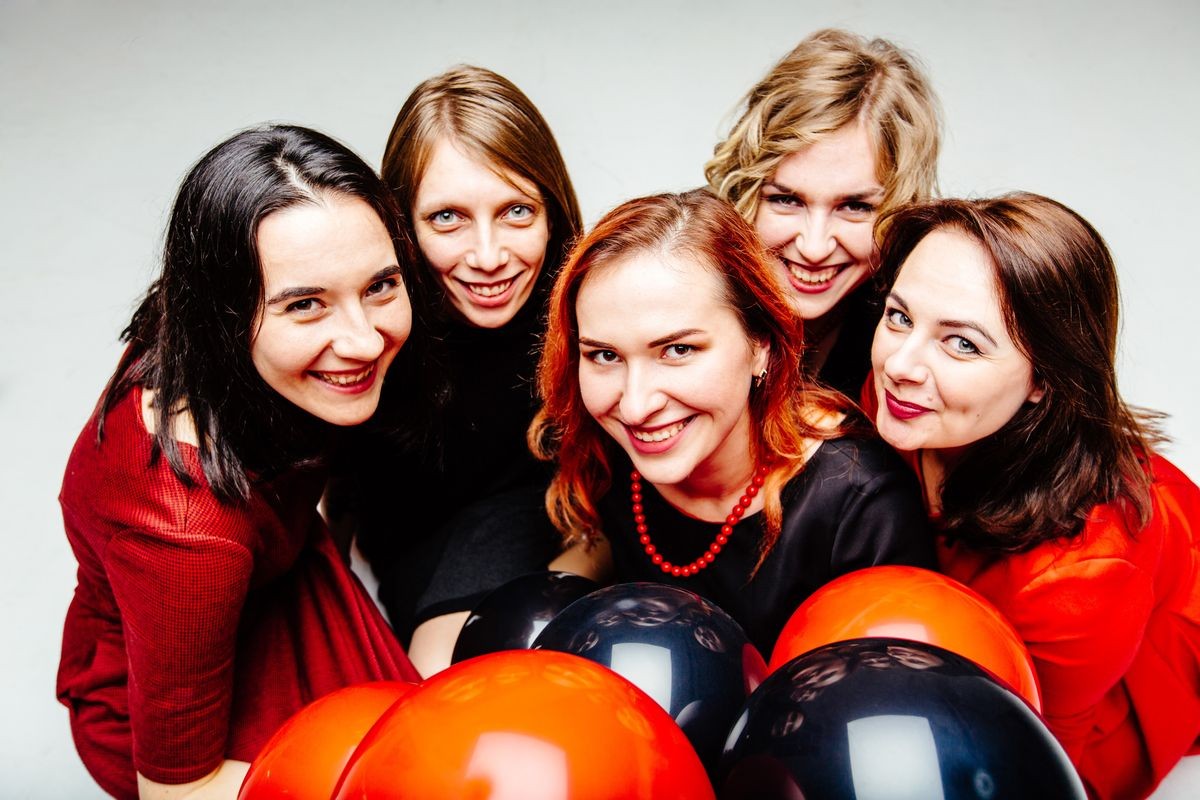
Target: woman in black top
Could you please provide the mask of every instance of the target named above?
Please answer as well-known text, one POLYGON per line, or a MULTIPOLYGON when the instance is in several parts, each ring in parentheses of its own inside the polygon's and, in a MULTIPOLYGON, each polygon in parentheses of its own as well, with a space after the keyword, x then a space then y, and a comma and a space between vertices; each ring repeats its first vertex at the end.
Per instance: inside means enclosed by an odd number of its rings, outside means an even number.
POLYGON ((387 434, 362 438, 332 499, 350 504, 358 523, 358 544, 380 582, 379 595, 402 642, 412 637, 413 662, 425 675, 432 671, 421 641, 445 613, 470 609, 475 599, 505 580, 544 565, 559 546, 541 501, 551 471, 529 454, 524 434, 537 406, 532 388, 546 295, 565 252, 581 225, 577 201, 554 137, 536 108, 511 82, 483 68, 462 66, 425 81, 414 90, 400 110, 385 150, 382 173, 407 213, 438 300, 415 324, 426 324, 443 346, 437 361, 426 364, 425 377, 434 379, 437 402, 428 418, 414 419, 386 406, 379 422, 395 428, 387 434), (467 548, 496 539, 493 558, 462 558, 444 551, 451 537, 467 548))
POLYGON ((792 611, 815 589, 845 572, 887 562, 933 567, 932 547, 916 484, 904 465, 854 416, 844 396, 811 385, 801 372, 799 324, 750 226, 729 206, 704 190, 632 200, 609 213, 576 247, 554 286, 538 385, 544 404, 529 434, 538 455, 560 461, 546 500, 551 518, 571 547, 551 565, 600 579, 665 581, 694 589, 729 612, 766 654, 792 611))

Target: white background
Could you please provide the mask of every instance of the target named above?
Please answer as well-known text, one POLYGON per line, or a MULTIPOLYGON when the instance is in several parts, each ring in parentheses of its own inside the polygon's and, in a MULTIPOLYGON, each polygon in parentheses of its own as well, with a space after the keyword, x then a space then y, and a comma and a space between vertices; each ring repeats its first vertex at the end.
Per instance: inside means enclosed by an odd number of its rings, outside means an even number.
POLYGON ((415 83, 460 61, 489 67, 509 77, 534 100, 557 134, 589 222, 626 197, 702 184, 702 165, 731 123, 741 95, 803 35, 831 24, 891 39, 920 55, 944 104, 946 130, 941 172, 943 193, 980 195, 1021 188, 1048 194, 1079 210, 1107 237, 1119 263, 1125 303, 1120 376, 1128 400, 1170 412, 1171 455, 1192 476, 1200 476, 1200 411, 1194 312, 1200 291, 1192 250, 1200 172, 1197 131, 1200 126, 1200 6, 1192 0, 1127 3, 1021 0, 999 3, 774 0, 570 3, 452 2, 326 2, 40 2, 0 0, 0 365, 0 491, 6 517, 0 573, 0 697, 0 796, 71 798, 99 795, 72 751, 66 712, 53 698, 61 624, 72 591, 74 567, 55 501, 67 453, 118 357, 117 336, 155 271, 166 215, 180 178, 206 149, 242 127, 268 120, 302 123, 332 133, 377 166, 394 114, 415 83))

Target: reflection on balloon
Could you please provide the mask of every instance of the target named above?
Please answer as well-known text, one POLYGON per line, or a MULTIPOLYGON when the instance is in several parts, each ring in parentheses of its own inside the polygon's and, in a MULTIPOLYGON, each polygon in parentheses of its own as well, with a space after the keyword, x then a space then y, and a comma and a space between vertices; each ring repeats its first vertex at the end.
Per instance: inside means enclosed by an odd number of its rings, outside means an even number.
POLYGON ((1057 798, 1085 800, 1084 788, 1061 746, 1025 702, 967 658, 928 643, 873 637, 826 645, 792 660, 771 674, 750 698, 729 735, 718 774, 721 798, 789 798, 850 797, 860 800, 898 800, 902 798, 1057 798))
POLYGON ((402 682, 382 681, 350 686, 320 698, 299 711, 285 723, 268 742, 252 763, 238 795, 239 800, 273 800, 278 797, 296 800, 328 800, 334 791, 339 778, 359 743, 379 718, 401 698, 414 689, 415 685, 402 682))
POLYGON ((771 671, 795 657, 829 643, 862 638, 881 637, 902 638, 937 645, 974 661, 1022 696, 1036 710, 1040 710, 1040 692, 1031 656, 1014 628, 992 604, 966 586, 946 576, 921 568, 891 565, 867 568, 839 577, 815 592, 792 614, 778 638, 768 666, 771 671))
POLYGON ((452 658, 452 664, 482 654, 510 649, 528 649, 546 624, 558 613, 576 600, 599 588, 599 584, 581 576, 565 572, 545 571, 518 577, 493 590, 475 606, 458 636, 452 658))
POLYGON ((738 624, 715 605, 683 588, 653 583, 627 583, 601 589, 572 604, 553 619, 535 641, 534 647, 573 653, 608 667, 635 683, 673 716, 709 769, 715 768, 727 732, 745 699, 765 675, 764 661, 738 624))
POLYGON ((402 798, 471 798, 479 800, 597 800, 613 798, 714 798, 706 773, 683 733, 657 704, 629 682, 609 670, 573 655, 548 651, 512 650, 472 658, 435 675, 385 715, 364 739, 347 768, 336 796, 339 800, 398 800, 402 798))

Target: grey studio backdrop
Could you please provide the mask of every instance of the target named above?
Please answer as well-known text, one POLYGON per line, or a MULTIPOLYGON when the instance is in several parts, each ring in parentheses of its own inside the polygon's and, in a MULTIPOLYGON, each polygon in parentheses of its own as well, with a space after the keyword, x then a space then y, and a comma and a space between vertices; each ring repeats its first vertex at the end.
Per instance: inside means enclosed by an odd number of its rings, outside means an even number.
POLYGON ((1125 307, 1119 377, 1127 399, 1169 413, 1170 455, 1194 477, 1200 477, 1200 413, 1196 324, 1200 277, 1193 253, 1200 167, 1195 131, 1200 127, 1200 6, 1195 0, 966 3, 947 0, 670 2, 366 2, 126 2, 0 0, 0 269, 3 275, 0 395, 0 489, 5 517, 0 579, 3 697, 0 725, 0 797, 85 798, 100 796, 74 754, 64 709, 53 699, 62 621, 74 584, 74 562, 62 532, 56 498, 66 456, 119 354, 118 334, 154 273, 169 205, 181 177, 203 151, 241 127, 268 120, 302 123, 332 133, 377 165, 396 110, 415 83, 458 62, 485 65, 511 78, 536 102, 558 137, 589 223, 623 198, 701 184, 703 163, 731 122, 740 96, 795 42, 818 27, 837 26, 892 39, 920 55, 944 104, 946 134, 941 169, 943 193, 982 195, 1020 188, 1047 194, 1077 209, 1107 237, 1119 263, 1125 307))

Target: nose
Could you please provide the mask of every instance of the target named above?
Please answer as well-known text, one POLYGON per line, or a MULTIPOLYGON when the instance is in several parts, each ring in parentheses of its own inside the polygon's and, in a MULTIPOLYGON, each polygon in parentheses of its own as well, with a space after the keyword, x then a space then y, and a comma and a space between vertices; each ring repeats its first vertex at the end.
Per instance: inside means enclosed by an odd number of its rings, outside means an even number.
POLYGON ((831 256, 837 247, 837 243, 833 228, 833 222, 827 214, 818 210, 810 210, 804 215, 804 219, 795 237, 795 243, 799 253, 806 263, 817 266, 831 256))
POLYGON ((339 357, 344 359, 365 362, 374 360, 380 356, 385 346, 385 339, 359 304, 345 309, 336 321, 337 327, 331 343, 333 352, 339 357))
POLYGON ((501 238, 500 232, 493 225, 484 223, 477 226, 475 240, 471 248, 466 255, 466 262, 468 266, 486 272, 493 272, 502 268, 508 263, 510 253, 501 238))
POLYGON ((925 382, 930 374, 924 355, 923 342, 917 337, 910 334, 893 340, 894 349, 884 358, 883 369, 886 376, 895 384, 920 384, 925 382))
POLYGON ((667 398, 654 376, 653 368, 633 362, 627 365, 625 380, 619 405, 621 420, 628 425, 643 425, 666 406, 667 398))

